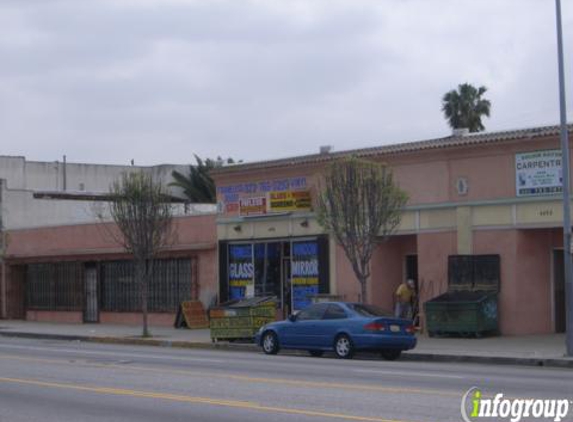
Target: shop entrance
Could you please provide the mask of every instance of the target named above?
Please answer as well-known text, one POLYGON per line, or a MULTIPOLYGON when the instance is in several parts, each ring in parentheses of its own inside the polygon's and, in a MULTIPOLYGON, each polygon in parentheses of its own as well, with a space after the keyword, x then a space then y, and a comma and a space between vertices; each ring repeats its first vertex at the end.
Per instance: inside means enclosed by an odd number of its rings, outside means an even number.
POLYGON ((98 299, 97 276, 97 267, 94 265, 87 265, 84 272, 85 284, 85 301, 84 322, 89 323, 94 323, 98 322, 98 299))
POLYGON ((553 251, 553 301, 555 332, 562 333, 566 331, 566 318, 565 295, 564 259, 563 250, 556 250, 553 251))
POLYGON ((420 292, 418 280, 418 255, 406 255, 405 260, 406 258, 405 266, 406 264, 405 272, 406 280, 410 279, 414 280, 416 296, 413 304, 412 313, 415 324, 418 325, 419 323, 419 302, 420 292))
POLYGON ((277 298, 278 304, 284 316, 305 308, 320 294, 328 294, 328 238, 304 238, 248 242, 237 242, 229 243, 224 247, 226 254, 223 258, 226 266, 221 267, 222 281, 221 297, 223 301, 228 299, 235 300, 254 297, 273 296, 277 298))

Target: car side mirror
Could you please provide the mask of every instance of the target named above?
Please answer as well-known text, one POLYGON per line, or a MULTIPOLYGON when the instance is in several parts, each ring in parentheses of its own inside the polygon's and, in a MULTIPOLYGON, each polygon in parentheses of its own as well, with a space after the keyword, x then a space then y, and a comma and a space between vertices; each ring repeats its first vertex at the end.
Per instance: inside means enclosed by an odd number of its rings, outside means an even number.
POLYGON ((292 322, 295 322, 297 318, 298 317, 294 314, 290 314, 288 317, 288 320, 292 322))

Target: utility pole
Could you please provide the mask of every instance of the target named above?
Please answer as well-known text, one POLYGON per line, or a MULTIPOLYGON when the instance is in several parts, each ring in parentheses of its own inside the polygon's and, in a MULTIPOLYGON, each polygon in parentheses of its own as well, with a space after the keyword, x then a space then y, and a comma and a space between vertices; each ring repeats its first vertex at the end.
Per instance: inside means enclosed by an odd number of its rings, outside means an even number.
POLYGON ((4 319, 7 318, 7 275, 5 259, 7 244, 6 236, 3 221, 2 200, 3 202, 3 191, 5 190, 6 184, 5 180, 0 179, 0 319, 4 319))
POLYGON ((556 0, 556 16, 557 36, 558 58, 559 82, 560 116, 561 134, 560 134, 562 158, 563 216, 564 266, 565 280, 566 336, 566 350, 567 356, 573 356, 573 292, 571 242, 570 191, 569 148, 567 122, 565 90, 564 67, 563 47, 561 13, 561 4, 560 0, 556 0))

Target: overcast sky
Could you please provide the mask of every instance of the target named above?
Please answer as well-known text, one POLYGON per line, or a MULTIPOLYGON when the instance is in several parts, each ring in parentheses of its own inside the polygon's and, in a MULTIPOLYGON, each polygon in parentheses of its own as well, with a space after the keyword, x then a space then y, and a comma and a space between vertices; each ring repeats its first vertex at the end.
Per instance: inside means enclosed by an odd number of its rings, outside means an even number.
MULTIPOLYGON (((126 164, 133 158, 138 165, 192 162, 194 152, 203 158, 221 156, 253 161, 319 152, 319 145, 330 145, 339 150, 442 137, 452 133, 441 113, 441 96, 464 81, 489 88, 486 96, 492 103, 491 118, 485 120, 486 130, 493 131, 559 123, 559 115, 554 0, 276 0, 245 1, 239 0, 108 0, 0 0, 0 155, 25 155, 29 160, 56 161, 65 153, 68 161, 126 164)), ((573 2, 565 0, 562 5, 566 52, 573 52, 573 2)), ((569 119, 573 116, 573 55, 566 56, 567 94, 570 106, 569 119)))

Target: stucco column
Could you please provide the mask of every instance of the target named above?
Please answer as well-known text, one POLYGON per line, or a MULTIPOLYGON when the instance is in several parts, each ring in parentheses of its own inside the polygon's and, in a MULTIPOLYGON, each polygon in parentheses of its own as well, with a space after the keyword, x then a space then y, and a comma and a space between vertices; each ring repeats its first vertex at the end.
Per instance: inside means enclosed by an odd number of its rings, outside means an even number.
POLYGON ((329 284, 330 294, 337 295, 337 284, 336 279, 337 281, 336 266, 336 251, 337 245, 336 241, 332 235, 329 235, 329 284))

